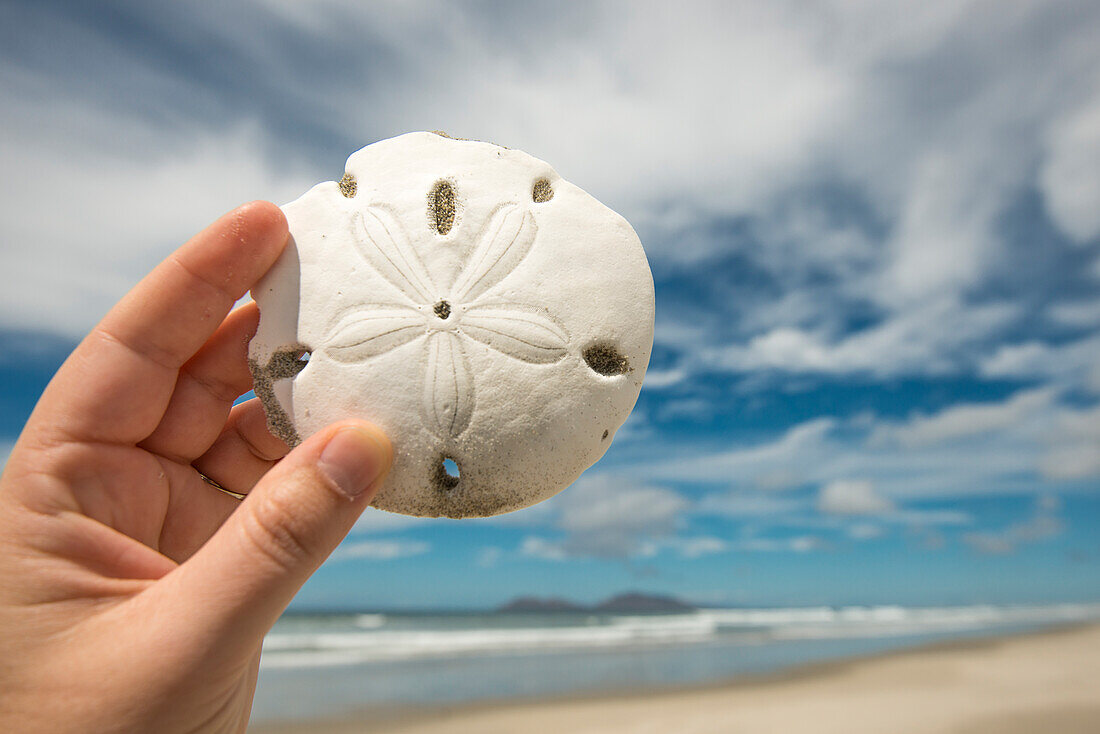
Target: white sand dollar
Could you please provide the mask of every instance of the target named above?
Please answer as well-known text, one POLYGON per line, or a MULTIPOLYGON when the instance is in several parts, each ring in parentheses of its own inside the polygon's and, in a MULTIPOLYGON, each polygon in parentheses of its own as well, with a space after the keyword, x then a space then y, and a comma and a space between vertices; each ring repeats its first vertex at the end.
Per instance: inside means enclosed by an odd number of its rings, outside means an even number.
POLYGON ((395 466, 373 503, 380 509, 414 515, 464 517, 498 514, 531 505, 561 491, 601 457, 636 402, 652 348, 654 309, 653 281, 641 244, 628 222, 577 187, 561 179, 549 165, 520 151, 428 133, 411 133, 368 146, 349 157, 343 181, 321 183, 284 208, 292 238, 283 256, 252 292, 261 312, 259 329, 249 348, 255 385, 273 431, 292 445, 333 421, 357 416, 385 429, 395 447, 395 466))

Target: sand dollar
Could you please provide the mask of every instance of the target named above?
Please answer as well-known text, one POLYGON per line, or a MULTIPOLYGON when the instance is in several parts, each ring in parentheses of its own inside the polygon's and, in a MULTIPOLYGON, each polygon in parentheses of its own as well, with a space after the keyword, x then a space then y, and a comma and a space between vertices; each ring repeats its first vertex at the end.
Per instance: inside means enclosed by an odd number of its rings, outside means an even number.
POLYGON ((262 316, 250 349, 250 365, 272 431, 292 445, 333 421, 358 416, 380 425, 394 441, 395 467, 373 503, 380 509, 413 515, 463 517, 492 515, 528 506, 560 492, 602 456, 636 402, 652 348, 654 309, 653 280, 638 236, 623 218, 559 176, 549 165, 520 151, 429 133, 411 133, 367 146, 349 157, 342 181, 321 183, 284 208, 292 238, 283 256, 252 292, 262 316))

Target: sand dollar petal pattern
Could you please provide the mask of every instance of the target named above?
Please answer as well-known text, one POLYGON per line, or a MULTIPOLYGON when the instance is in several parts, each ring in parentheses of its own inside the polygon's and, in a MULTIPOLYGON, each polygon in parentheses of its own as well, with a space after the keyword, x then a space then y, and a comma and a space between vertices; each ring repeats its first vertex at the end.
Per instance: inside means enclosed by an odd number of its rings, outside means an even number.
POLYGON ((352 221, 354 238, 360 252, 378 273, 414 303, 419 304, 430 302, 436 297, 436 289, 420 258, 399 221, 385 207, 375 205, 355 214, 352 221))
POLYGON ((381 354, 409 342, 426 333, 425 316, 414 308, 399 305, 389 306, 367 306, 351 313, 338 322, 327 339, 322 349, 327 356, 339 362, 358 362, 381 354))
POLYGON ((422 411, 429 427, 436 434, 445 437, 455 437, 461 434, 469 424, 474 409, 474 389, 472 377, 463 351, 460 337, 453 331, 434 331, 427 341, 427 367, 424 379, 422 398, 422 411))
POLYGON ((535 220, 530 211, 513 204, 505 204, 498 207, 481 233, 474 251, 451 291, 455 302, 472 302, 502 280, 526 257, 534 242, 537 231, 535 220))
POLYGON ((563 327, 541 309, 509 303, 475 304, 468 308, 462 318, 461 330, 463 334, 504 354, 526 362, 541 364, 556 362, 566 355, 568 347, 568 336, 563 327))

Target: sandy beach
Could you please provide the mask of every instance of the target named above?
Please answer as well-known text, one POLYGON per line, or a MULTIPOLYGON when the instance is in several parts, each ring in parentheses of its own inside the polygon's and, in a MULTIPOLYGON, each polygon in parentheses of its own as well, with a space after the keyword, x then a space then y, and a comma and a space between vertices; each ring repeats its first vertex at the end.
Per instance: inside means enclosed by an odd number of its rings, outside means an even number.
POLYGON ((1100 624, 990 640, 943 644, 861 660, 817 665, 774 676, 747 678, 697 689, 441 709, 430 712, 366 712, 360 717, 335 721, 256 725, 248 730, 254 734, 354 734, 386 732, 405 734, 502 734, 554 732, 577 734, 726 734, 730 732, 796 732, 866 734, 1030 734, 1034 733, 1091 734, 1100 731, 1100 624))

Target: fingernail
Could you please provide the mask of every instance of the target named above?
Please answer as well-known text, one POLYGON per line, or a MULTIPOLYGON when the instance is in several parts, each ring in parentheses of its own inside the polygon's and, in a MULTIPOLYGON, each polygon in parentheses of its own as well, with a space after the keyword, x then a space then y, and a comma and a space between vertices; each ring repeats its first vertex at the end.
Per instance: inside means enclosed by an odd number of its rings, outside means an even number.
POLYGON ((387 452, 376 438, 366 429, 351 426, 340 429, 332 436, 319 457, 318 466, 323 473, 331 479, 340 491, 352 499, 359 497, 378 477, 384 469, 387 462, 387 452))

